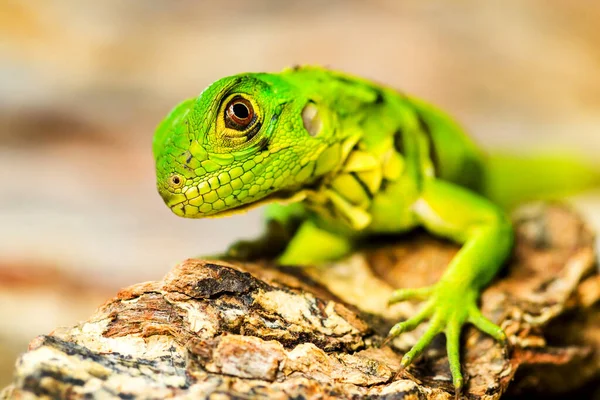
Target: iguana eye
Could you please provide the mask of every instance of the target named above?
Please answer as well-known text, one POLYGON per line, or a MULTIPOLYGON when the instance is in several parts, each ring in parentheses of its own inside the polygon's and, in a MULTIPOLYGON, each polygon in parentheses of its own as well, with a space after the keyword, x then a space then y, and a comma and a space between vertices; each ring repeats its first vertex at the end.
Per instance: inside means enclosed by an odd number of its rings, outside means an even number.
POLYGON ((243 130, 253 123, 255 119, 255 113, 250 101, 238 96, 233 98, 227 105, 225 112, 225 122, 227 127, 236 130, 243 130))

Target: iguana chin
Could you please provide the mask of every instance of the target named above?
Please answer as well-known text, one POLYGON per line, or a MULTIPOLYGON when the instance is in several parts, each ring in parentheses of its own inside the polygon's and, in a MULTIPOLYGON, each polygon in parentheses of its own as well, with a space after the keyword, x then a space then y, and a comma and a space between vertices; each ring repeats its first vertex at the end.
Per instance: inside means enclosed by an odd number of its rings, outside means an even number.
MULTIPOLYGON (((486 195, 497 194, 503 204, 519 201, 519 194, 510 189, 511 182, 523 182, 523 176, 503 176, 504 186, 499 188, 488 160, 454 121, 442 112, 422 101, 370 81, 317 67, 296 67, 277 73, 246 73, 217 80, 197 97, 180 103, 158 127, 153 141, 158 191, 174 214, 188 218, 221 217, 270 202, 267 233, 259 240, 234 244, 226 255, 245 259, 272 254, 283 265, 315 265, 338 259, 350 253, 361 240, 372 234, 401 233, 420 226, 432 233, 463 245, 439 281, 434 286, 394 291, 390 303, 414 299, 426 302, 418 314, 393 326, 389 338, 414 329, 425 320, 430 320, 427 330, 401 361, 403 368, 418 356, 438 333, 445 332, 449 363, 457 396, 463 386, 459 355, 459 339, 462 326, 468 322, 499 341, 505 341, 506 337, 501 328, 482 315, 477 304, 480 291, 496 274, 509 255, 513 245, 513 231, 505 210, 486 195)), ((561 169, 548 162, 548 168, 537 166, 535 171, 515 171, 520 174, 535 173, 528 181, 529 193, 535 195, 536 184, 542 192, 552 179, 536 179, 558 173, 572 189, 599 183, 598 175, 576 164, 563 163, 561 169)))

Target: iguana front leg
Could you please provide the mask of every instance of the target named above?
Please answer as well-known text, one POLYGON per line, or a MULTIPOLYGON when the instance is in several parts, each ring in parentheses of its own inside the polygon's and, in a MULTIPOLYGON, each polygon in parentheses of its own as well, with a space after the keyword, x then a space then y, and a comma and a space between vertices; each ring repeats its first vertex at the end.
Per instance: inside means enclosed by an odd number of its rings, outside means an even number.
POLYGON ((234 243, 226 250, 225 254, 218 255, 217 258, 238 260, 243 261, 251 261, 259 259, 273 259, 279 257, 284 251, 303 223, 306 219, 308 215, 304 206, 300 203, 294 203, 287 205, 283 205, 275 203, 266 207, 265 217, 266 221, 266 230, 259 238, 251 240, 242 240, 234 243))
POLYGON ((426 181, 421 198, 416 203, 414 209, 416 214, 424 227, 434 234, 447 238, 464 245, 456 255, 439 281, 431 287, 416 289, 401 289, 396 291, 391 298, 391 303, 412 299, 424 300, 426 302, 422 310, 415 316, 394 326, 389 333, 389 339, 414 329, 428 318, 430 322, 427 330, 410 351, 405 354, 401 362, 404 368, 420 355, 436 334, 444 332, 446 336, 448 357, 454 385, 458 396, 463 386, 463 378, 460 367, 459 346, 460 333, 464 323, 471 323, 481 330, 498 340, 504 341, 506 337, 502 329, 483 316, 476 303, 482 288, 490 282, 509 255, 513 241, 513 231, 510 223, 504 212, 486 199, 458 186, 439 180, 426 181))
POLYGON ((294 265, 298 266, 319 265, 325 262, 337 260, 349 254, 353 249, 353 242, 351 238, 320 228, 317 223, 310 218, 304 221, 294 236, 288 244, 283 254, 279 257, 278 262, 282 265, 294 265))
POLYGON ((275 258, 280 265, 299 266, 318 265, 325 262, 339 259, 353 251, 353 239, 346 237, 321 228, 312 213, 307 211, 301 203, 293 203, 288 205, 273 204, 266 208, 266 232, 256 240, 240 241, 235 243, 219 258, 249 261, 261 258, 275 258))

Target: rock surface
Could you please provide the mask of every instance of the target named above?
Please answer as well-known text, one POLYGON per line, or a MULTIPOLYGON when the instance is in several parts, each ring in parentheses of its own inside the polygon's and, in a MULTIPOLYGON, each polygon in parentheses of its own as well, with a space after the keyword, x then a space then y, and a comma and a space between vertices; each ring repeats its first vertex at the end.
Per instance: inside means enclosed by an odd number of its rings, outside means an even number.
MULTIPOLYGON (((276 268, 268 262, 238 264, 190 259, 175 267, 162 281, 142 283, 125 289, 101 306, 87 321, 71 328, 62 328, 32 341, 28 352, 18 360, 13 384, 0 393, 0 398, 216 398, 327 398, 444 399, 454 397, 442 336, 411 367, 399 372, 400 357, 414 342, 424 327, 398 338, 388 346, 379 347, 391 324, 412 314, 419 304, 405 303, 387 307, 387 300, 393 288, 419 286, 434 282, 456 250, 456 246, 419 233, 387 245, 372 248, 326 268, 301 270, 276 268)), ((465 395, 471 399, 495 399, 506 393, 560 394, 584 386, 600 376, 600 277, 595 267, 594 236, 573 212, 557 205, 536 205, 520 209, 515 215, 518 239, 513 258, 501 276, 482 294, 483 313, 501 324, 510 338, 510 346, 504 347, 470 327, 463 332, 463 370, 467 380, 465 395)))

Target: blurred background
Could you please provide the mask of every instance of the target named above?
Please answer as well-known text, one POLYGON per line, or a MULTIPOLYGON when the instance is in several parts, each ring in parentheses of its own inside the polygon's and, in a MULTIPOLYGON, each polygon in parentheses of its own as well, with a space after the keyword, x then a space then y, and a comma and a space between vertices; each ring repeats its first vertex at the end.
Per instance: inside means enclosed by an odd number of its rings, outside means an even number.
MULTIPOLYGON (((91 2, 72 0, 5 0, 0 3, 0 177, 3 182, 0 197, 0 388, 9 381, 15 358, 34 336, 83 320, 120 287, 146 280, 160 279, 179 259, 220 251, 234 240, 261 232, 260 211, 221 220, 185 220, 172 215, 155 191, 151 142, 154 128, 177 102, 197 94, 214 79, 245 71, 276 71, 288 65, 303 63, 320 64, 375 79, 432 101, 456 116, 484 147, 524 151, 540 149, 573 149, 596 161, 600 143, 600 2, 559 0, 509 0, 497 2, 429 0, 303 1, 262 0, 217 2, 153 0, 107 0, 91 2)), ((600 228, 600 197, 592 193, 576 198, 576 206, 600 228)))

